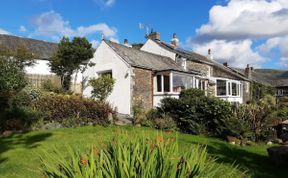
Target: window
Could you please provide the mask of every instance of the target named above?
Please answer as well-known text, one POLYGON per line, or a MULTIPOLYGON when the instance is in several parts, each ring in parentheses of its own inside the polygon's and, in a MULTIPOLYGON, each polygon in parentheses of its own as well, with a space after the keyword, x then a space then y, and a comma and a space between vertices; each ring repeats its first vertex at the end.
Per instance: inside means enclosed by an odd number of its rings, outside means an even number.
POLYGON ((193 86, 193 78, 190 76, 178 74, 174 74, 173 77, 173 92, 181 92, 182 89, 186 89, 194 87, 193 86))
POLYGON ((236 83, 232 83, 232 96, 238 96, 239 91, 237 90, 239 90, 237 84, 236 83))
POLYGON ((113 75, 112 72, 113 71, 107 71, 99 73, 100 78, 101 77, 105 76, 109 76, 111 79, 113 75))
POLYGON ((162 92, 162 79, 161 75, 157 75, 157 92, 162 92))
POLYGON ((198 85, 198 87, 197 88, 201 90, 205 90, 205 80, 199 80, 198 85))
POLYGON ((170 92, 170 77, 168 76, 164 76, 164 92, 170 92))
POLYGON ((226 89, 227 91, 226 85, 226 81, 224 80, 217 80, 217 96, 226 96, 227 94, 226 89))

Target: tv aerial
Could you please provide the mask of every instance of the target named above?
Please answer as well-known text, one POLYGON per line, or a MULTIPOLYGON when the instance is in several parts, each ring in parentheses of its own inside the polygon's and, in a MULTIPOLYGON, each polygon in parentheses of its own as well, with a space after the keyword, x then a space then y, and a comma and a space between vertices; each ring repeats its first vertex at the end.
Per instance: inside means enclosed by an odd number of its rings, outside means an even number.
POLYGON ((148 38, 148 35, 153 32, 153 29, 150 24, 141 23, 140 21, 139 25, 139 29, 141 30, 145 30, 146 32, 145 31, 145 36, 143 37, 148 38))

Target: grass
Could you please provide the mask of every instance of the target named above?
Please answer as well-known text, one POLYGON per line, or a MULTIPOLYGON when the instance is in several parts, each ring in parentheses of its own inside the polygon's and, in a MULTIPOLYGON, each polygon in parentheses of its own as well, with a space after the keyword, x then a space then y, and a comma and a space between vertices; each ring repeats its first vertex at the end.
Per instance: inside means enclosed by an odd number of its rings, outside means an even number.
MULTIPOLYGON (((105 144, 113 134, 117 134, 120 130, 117 126, 107 127, 95 126, 97 127, 86 127, 71 129, 60 129, 48 131, 43 131, 31 132, 23 134, 17 134, 7 137, 0 137, 0 178, 5 177, 12 178, 23 177, 27 178, 32 177, 40 177, 42 176, 40 168, 39 155, 44 149, 49 152, 56 148, 63 152, 67 144, 77 147, 81 150, 89 149, 92 144, 100 147, 105 144)), ((217 139, 200 136, 196 136, 184 134, 179 134, 179 143, 183 151, 190 151, 188 149, 190 145, 195 144, 207 145, 208 153, 218 158, 217 161, 220 164, 238 164, 240 169, 247 170, 249 175, 253 177, 287 177, 288 175, 284 168, 279 168, 270 163, 266 153, 267 145, 257 145, 249 147, 243 147, 231 145, 217 139)), ((125 131, 133 137, 134 134, 143 134, 148 137, 155 137, 159 131, 153 129, 145 128, 121 127, 121 130, 125 131)))

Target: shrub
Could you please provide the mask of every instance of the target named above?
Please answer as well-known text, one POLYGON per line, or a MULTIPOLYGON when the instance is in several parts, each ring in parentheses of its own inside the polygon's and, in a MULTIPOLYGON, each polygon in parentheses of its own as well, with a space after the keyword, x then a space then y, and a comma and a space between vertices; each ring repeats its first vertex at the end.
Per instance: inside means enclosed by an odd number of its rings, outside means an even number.
POLYGON ((273 124, 278 119, 273 116, 273 111, 277 110, 276 106, 276 102, 275 98, 270 95, 267 95, 261 99, 256 103, 245 104, 240 106, 241 107, 236 108, 235 112, 237 120, 239 121, 239 126, 238 130, 242 130, 238 133, 240 137, 252 139, 254 141, 261 141, 269 139, 273 139, 274 138, 270 138, 275 136, 275 134, 271 127, 273 124))
POLYGON ((179 129, 183 132, 195 134, 205 134, 215 136, 225 136, 228 132, 225 126, 225 122, 230 119, 233 115, 231 104, 227 102, 214 97, 206 97, 203 92, 196 89, 189 89, 181 92, 179 99, 171 98, 166 98, 161 101, 161 105, 158 111, 169 114, 176 122, 179 129))
POLYGON ((33 103, 33 107, 38 111, 44 113, 45 117, 44 116, 44 121, 50 122, 54 122, 63 123, 67 119, 75 118, 80 120, 83 119, 87 119, 86 122, 105 125, 109 123, 109 115, 113 114, 114 112, 110 105, 106 103, 100 102, 95 101, 91 99, 84 99, 76 96, 64 95, 45 95, 38 100, 33 103))
POLYGON ((244 173, 240 173, 235 166, 224 166, 218 163, 213 159, 208 157, 206 149, 199 146, 194 146, 190 148, 187 151, 179 150, 177 140, 173 137, 163 137, 160 133, 155 140, 143 138, 141 137, 137 138, 126 135, 120 135, 109 142, 104 149, 98 149, 93 146, 91 150, 87 153, 82 153, 77 150, 70 147, 66 148, 69 155, 68 157, 64 155, 56 149, 53 153, 44 152, 41 157, 43 169, 44 177, 95 177, 104 178, 133 177, 145 178, 156 177, 173 177, 177 178, 184 177, 239 177, 244 176, 244 173))
POLYGON ((18 93, 20 91, 27 85, 27 81, 23 70, 18 64, 16 61, 5 59, 3 59, 3 57, 0 53, 0 110, 2 110, 5 108, 7 108, 8 104, 7 104, 11 97, 18 93))
POLYGON ((18 109, 23 107, 27 107, 31 106, 31 103, 39 99, 43 94, 40 90, 29 85, 27 86, 14 96, 11 98, 10 105, 12 109, 18 109))
POLYGON ((89 84, 93 87, 92 93, 92 97, 97 99, 101 101, 104 101, 111 93, 112 92, 115 81, 112 77, 108 75, 104 75, 104 76, 97 78, 98 79, 93 78, 89 80, 89 84))
POLYGON ((165 113, 159 111, 155 109, 151 109, 146 115, 147 120, 144 123, 144 125, 155 128, 163 130, 177 130, 177 126, 173 118, 169 115, 165 113))
POLYGON ((42 117, 42 113, 36 111, 29 107, 22 107, 20 108, 14 108, 10 110, 7 110, 1 113, 0 118, 0 133, 1 131, 10 130, 30 130, 32 125, 33 125, 39 121, 42 117))
POLYGON ((41 87, 44 91, 49 92, 60 93, 64 93, 64 91, 59 83, 58 85, 57 82, 53 81, 49 79, 48 79, 44 81, 43 81, 41 85, 41 87))

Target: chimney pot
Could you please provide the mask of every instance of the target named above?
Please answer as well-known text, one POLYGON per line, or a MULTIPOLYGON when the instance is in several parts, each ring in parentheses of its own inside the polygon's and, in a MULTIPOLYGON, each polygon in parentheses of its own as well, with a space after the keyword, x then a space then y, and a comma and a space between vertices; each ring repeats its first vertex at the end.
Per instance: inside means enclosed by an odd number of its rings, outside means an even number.
POLYGON ((152 40, 156 40, 160 41, 160 33, 158 32, 151 32, 148 36, 148 38, 152 40))
POLYGON ((129 44, 128 40, 129 39, 124 39, 124 46, 131 47, 133 47, 129 44))
POLYGON ((173 33, 173 36, 171 40, 171 44, 175 47, 179 47, 179 39, 177 38, 177 34, 175 33, 173 33))
POLYGON ((211 55, 211 49, 208 49, 208 55, 211 55))

